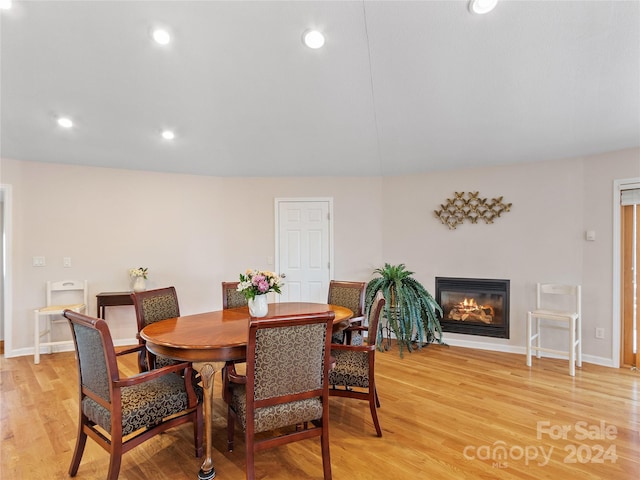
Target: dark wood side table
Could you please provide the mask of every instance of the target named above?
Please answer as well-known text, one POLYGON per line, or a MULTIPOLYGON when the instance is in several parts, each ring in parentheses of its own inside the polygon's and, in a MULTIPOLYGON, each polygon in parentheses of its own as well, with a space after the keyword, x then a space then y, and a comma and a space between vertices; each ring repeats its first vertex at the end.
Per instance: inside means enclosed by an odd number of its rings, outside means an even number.
POLYGON ((103 292, 96 295, 97 301, 97 313, 99 318, 105 319, 105 311, 107 306, 116 306, 133 305, 133 300, 131 296, 131 292, 103 292))

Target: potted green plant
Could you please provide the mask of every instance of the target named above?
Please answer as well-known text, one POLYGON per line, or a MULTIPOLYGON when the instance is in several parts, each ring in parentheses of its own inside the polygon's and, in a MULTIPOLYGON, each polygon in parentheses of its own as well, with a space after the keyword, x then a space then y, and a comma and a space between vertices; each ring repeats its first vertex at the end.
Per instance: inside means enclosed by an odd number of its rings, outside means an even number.
MULTIPOLYGON (((365 307, 368 312, 380 291, 385 299, 385 306, 384 315, 390 330, 395 335, 401 355, 404 347, 411 352, 416 344, 419 349, 424 344, 435 342, 442 344, 442 331, 439 319, 442 315, 442 310, 431 294, 425 289, 423 285, 411 276, 415 272, 407 271, 404 264, 392 265, 385 263, 384 268, 375 269, 373 273, 381 275, 368 282, 365 297, 365 307)), ((378 331, 377 342, 380 347, 382 339, 382 334, 378 331)))

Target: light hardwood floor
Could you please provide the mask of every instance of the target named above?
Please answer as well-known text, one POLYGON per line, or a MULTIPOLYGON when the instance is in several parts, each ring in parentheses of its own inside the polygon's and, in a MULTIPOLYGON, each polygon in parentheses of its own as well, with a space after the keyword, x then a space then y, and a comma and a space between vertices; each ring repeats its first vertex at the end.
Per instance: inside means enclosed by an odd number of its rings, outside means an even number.
MULTIPOLYGON (((333 479, 345 480, 381 478, 400 480, 416 478, 443 479, 640 479, 640 372, 585 364, 570 378, 566 361, 551 359, 535 360, 532 369, 525 367, 525 356, 434 345, 400 358, 396 349, 377 355, 377 383, 382 407, 378 410, 384 437, 376 437, 366 402, 332 397, 330 438, 333 479)), ((73 353, 44 355, 40 365, 34 365, 32 357, 1 359, 1 478, 5 480, 35 478, 65 479, 75 442, 77 415, 77 380, 73 353)), ((124 455, 120 478, 131 480, 153 479, 196 480, 201 461, 193 456, 190 425, 167 432, 124 455)), ((260 453, 255 457, 258 479, 322 479, 320 448, 316 438, 260 453)), ((219 480, 244 480, 244 449, 241 437, 236 437, 236 450, 229 454, 225 448, 225 408, 220 396, 220 381, 217 377, 213 425, 214 447, 213 456, 219 480)), ((103 480, 106 476, 107 454, 89 439, 77 478, 103 480)), ((135 367, 133 357, 122 368, 128 375, 135 367)))

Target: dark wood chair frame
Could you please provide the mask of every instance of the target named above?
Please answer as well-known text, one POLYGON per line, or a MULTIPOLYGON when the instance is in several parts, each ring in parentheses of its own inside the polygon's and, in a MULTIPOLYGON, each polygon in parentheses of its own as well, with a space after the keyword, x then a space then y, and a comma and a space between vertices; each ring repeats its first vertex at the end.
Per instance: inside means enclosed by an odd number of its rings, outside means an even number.
MULTIPOLYGON (((258 319, 252 318, 249 328, 249 338, 247 348, 247 370, 246 375, 238 375, 235 370, 235 366, 232 362, 227 365, 227 374, 225 378, 225 390, 229 389, 229 383, 246 384, 246 421, 245 440, 247 480, 255 480, 255 470, 254 459, 257 452, 296 441, 311 438, 320 437, 323 465, 324 480, 332 480, 329 444, 329 387, 328 378, 331 359, 330 355, 331 341, 334 313, 329 311, 322 314, 306 315, 300 315, 289 317, 258 319), (250 380, 254 377, 255 369, 256 345, 256 333, 259 329, 285 327, 311 323, 326 323, 326 328, 323 373, 323 384, 321 388, 304 392, 266 399, 254 400, 254 383, 250 380), (322 418, 311 422, 312 428, 306 421, 304 425, 297 425, 295 431, 272 437, 256 439, 254 428, 254 412, 256 408, 267 407, 320 396, 323 407, 322 418)), ((228 441, 228 450, 233 452, 233 441, 236 419, 236 413, 228 406, 228 421, 227 425, 228 441)), ((228 391, 225 398, 229 398, 231 394, 228 391)))
POLYGON ((181 374, 186 380, 192 378, 192 366, 187 363, 181 363, 129 377, 121 378, 118 368, 117 357, 147 349, 143 344, 123 350, 116 353, 107 323, 103 320, 90 317, 65 309, 64 316, 69 320, 75 346, 79 381, 79 422, 77 440, 69 471, 71 477, 76 475, 82 458, 87 438, 91 438, 104 449, 110 453, 110 458, 107 479, 114 480, 118 478, 123 454, 156 435, 184 423, 193 422, 195 457, 203 456, 203 438, 202 429, 203 425, 202 406, 197 397, 191 381, 184 381, 188 399, 188 408, 183 414, 171 417, 154 426, 129 435, 125 441, 122 436, 122 414, 121 391, 122 387, 128 387, 141 384, 168 374, 175 373, 181 374), (110 403, 86 388, 82 386, 82 366, 79 358, 77 340, 73 327, 74 323, 97 330, 101 335, 109 381, 109 390, 111 399, 110 403), (82 400, 86 397, 90 398, 111 412, 111 434, 107 433, 86 417, 82 410, 82 400))
MULTIPOLYGON (((359 304, 357 311, 353 311, 353 315, 350 321, 350 325, 344 330, 345 340, 345 344, 351 344, 352 334, 355 332, 359 331, 358 327, 362 326, 364 319, 364 307, 366 284, 365 282, 343 281, 331 280, 329 285, 328 296, 328 303, 332 304, 332 288, 339 287, 352 289, 356 289, 360 291, 359 304)), ((351 308, 344 305, 344 307, 351 308)))
POLYGON ((222 308, 224 309, 233 308, 228 305, 228 297, 227 293, 229 290, 236 291, 238 286, 240 282, 222 282, 222 308))
MULTIPOLYGON (((131 295, 135 311, 137 324, 137 332, 136 337, 140 345, 145 345, 145 341, 141 338, 140 333, 143 328, 148 324, 145 321, 145 314, 143 306, 144 299, 167 295, 171 296, 175 299, 176 311, 176 316, 180 316, 179 305, 175 287, 171 286, 157 289, 138 292, 133 292, 131 295)), ((139 371, 142 372, 155 368, 155 363, 156 355, 146 349, 140 351, 138 362, 139 366, 139 371)))
MULTIPOLYGON (((382 437, 382 433, 377 414, 377 408, 380 408, 380 403, 377 391, 375 379, 375 355, 377 347, 376 342, 380 316, 384 309, 385 302, 384 298, 379 298, 375 305, 375 310, 372 309, 369 316, 369 326, 353 326, 353 331, 368 332, 367 343, 362 345, 336 344, 330 345, 333 351, 340 350, 356 352, 365 352, 368 356, 368 373, 369 387, 364 391, 337 385, 333 385, 329 392, 329 396, 343 397, 364 400, 368 401, 370 408, 372 418, 376 431, 378 437, 382 437)), ((340 361, 336 357, 336 363, 340 361)))

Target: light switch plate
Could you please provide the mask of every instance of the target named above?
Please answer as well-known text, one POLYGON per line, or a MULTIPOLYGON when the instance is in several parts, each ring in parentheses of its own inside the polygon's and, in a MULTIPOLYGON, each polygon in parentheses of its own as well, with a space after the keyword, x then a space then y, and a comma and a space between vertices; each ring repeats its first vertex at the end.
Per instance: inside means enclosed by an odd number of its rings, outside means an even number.
POLYGON ((34 256, 33 259, 33 266, 36 267, 43 267, 46 265, 45 258, 44 256, 34 256))

